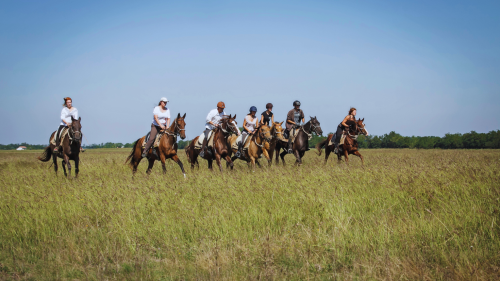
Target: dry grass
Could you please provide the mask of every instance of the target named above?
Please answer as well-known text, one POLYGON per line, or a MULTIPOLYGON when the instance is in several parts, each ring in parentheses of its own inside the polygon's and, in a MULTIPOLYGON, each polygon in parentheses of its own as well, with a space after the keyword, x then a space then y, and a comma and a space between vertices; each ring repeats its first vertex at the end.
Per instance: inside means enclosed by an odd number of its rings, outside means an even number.
MULTIPOLYGON (((499 207, 500 203, 500 150, 363 150, 367 165, 362 167, 359 160, 353 158, 350 167, 331 160, 326 164, 312 152, 308 152, 301 168, 276 166, 260 169, 253 173, 239 160, 233 172, 209 172, 203 159, 200 170, 189 171, 186 181, 175 163, 167 162, 167 175, 161 175, 161 166, 158 161, 151 176, 145 176, 146 162, 142 163, 134 180, 128 167, 123 164, 129 150, 91 150, 82 155, 81 173, 79 179, 65 179, 61 170, 57 177, 47 163, 38 162, 35 158, 40 152, 0 152, 0 279, 51 280, 87 280, 254 279, 474 279, 485 280, 500 279, 499 207)), ((183 150, 180 159, 188 166, 183 150)), ((291 164, 293 156, 286 156, 291 164)))

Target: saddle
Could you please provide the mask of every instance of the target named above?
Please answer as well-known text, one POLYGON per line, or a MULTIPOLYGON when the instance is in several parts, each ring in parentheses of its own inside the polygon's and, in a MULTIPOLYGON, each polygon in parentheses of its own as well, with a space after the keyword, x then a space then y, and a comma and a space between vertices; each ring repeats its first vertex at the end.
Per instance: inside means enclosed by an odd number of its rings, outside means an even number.
MULTIPOLYGON (((157 133, 152 147, 155 148, 157 148, 159 146, 160 140, 163 135, 163 133, 159 132, 161 133, 157 133)), ((146 145, 150 138, 150 133, 149 131, 146 135, 145 139, 142 145, 142 149, 144 149, 146 145)))
MULTIPOLYGON (((241 143, 242 138, 242 134, 237 137, 233 137, 231 141, 231 148, 237 150, 238 150, 238 144, 241 143)), ((249 135, 248 134, 245 140, 245 143, 243 147, 243 150, 248 150, 249 145, 250 147, 251 140, 253 136, 249 135)))
MULTIPOLYGON (((328 144, 328 146, 333 145, 334 145, 336 137, 336 133, 334 133, 328 144)), ((341 137, 341 139, 339 143, 339 145, 345 144, 344 143, 346 137, 346 135, 344 132, 341 137)))
MULTIPOLYGON (((288 141, 288 138, 291 138, 293 144, 295 139, 301 130, 303 130, 302 127, 303 126, 300 126, 296 128, 294 132, 291 130, 289 131, 289 135, 287 139, 284 140, 287 141, 288 141)), ((312 134, 308 134, 306 133, 308 136, 308 140, 311 140, 312 136, 312 134)))
MULTIPOLYGON (((203 144, 203 142, 205 138, 205 134, 203 132, 199 137, 196 143, 195 144, 195 149, 201 149, 203 144)), ((213 130, 209 132, 208 137, 208 141, 207 146, 209 147, 213 147, 213 141, 214 137, 213 130)))
MULTIPOLYGON (((66 127, 61 130, 59 140, 60 138, 60 144, 62 144, 64 140, 68 135, 69 131, 69 129, 70 128, 66 127)), ((56 136, 57 132, 56 130, 56 134, 54 134, 50 141, 51 144, 55 146, 56 144, 56 136)))

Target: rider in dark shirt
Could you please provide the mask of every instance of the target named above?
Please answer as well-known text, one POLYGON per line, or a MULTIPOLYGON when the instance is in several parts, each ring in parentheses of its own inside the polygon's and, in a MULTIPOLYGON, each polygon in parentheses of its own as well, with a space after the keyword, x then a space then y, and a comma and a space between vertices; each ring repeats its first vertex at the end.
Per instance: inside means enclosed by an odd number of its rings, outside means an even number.
POLYGON ((344 130, 348 128, 349 127, 346 123, 346 121, 352 120, 355 121, 356 109, 357 108, 351 107, 348 114, 338 126, 337 129, 335 137, 336 137, 335 142, 335 148, 334 153, 338 153, 339 149, 339 143, 344 130))
POLYGON ((274 117, 272 111, 273 106, 272 103, 268 103, 267 102, 266 107, 267 110, 262 113, 261 116, 261 122, 259 122, 263 125, 272 126, 272 125, 274 122, 274 117))
POLYGON ((290 110, 287 115, 286 126, 286 130, 288 134, 288 152, 289 154, 293 153, 292 148, 292 137, 295 132, 295 129, 300 126, 301 122, 303 123, 305 122, 304 118, 304 114, 302 110, 300 108, 301 103, 297 100, 293 102, 294 109, 290 110))

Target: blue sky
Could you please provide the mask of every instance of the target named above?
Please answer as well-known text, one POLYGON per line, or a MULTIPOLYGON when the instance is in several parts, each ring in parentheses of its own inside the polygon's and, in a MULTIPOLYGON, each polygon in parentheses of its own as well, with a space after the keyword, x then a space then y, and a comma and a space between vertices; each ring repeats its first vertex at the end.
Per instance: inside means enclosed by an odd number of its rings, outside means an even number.
POLYGON ((276 121, 283 121, 294 100, 300 100, 306 116, 318 116, 324 132, 333 131, 352 105, 358 108, 358 117, 364 117, 370 133, 379 135, 393 131, 406 135, 431 135, 442 136, 446 133, 484 132, 500 129, 500 1, 171 1, 150 1, 146 3, 118 1, 4 1, 0 3, 0 127, 0 143, 48 143, 49 134, 57 128, 63 97, 71 96, 82 117, 83 131, 89 143, 114 142, 131 142, 145 134, 150 126, 153 108, 163 95, 171 101, 168 105, 174 115, 187 113, 187 133, 190 140, 202 132, 206 114, 222 99, 226 104, 228 113, 237 114, 240 125, 250 106, 255 105, 262 112, 267 102, 273 102, 276 121))

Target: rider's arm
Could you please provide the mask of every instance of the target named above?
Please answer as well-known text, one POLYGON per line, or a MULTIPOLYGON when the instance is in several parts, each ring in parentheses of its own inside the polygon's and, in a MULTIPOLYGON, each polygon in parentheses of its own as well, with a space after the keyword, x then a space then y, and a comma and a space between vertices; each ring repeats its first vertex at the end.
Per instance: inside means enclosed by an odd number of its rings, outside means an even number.
POLYGON ((348 127, 350 126, 346 124, 346 121, 350 120, 349 119, 349 114, 348 117, 347 115, 341 123, 343 126, 348 127))
POLYGON ((264 123, 263 119, 264 120, 263 114, 262 116, 261 114, 261 119, 260 124, 263 125, 264 123))
POLYGON ((207 123, 212 125, 213 126, 217 126, 217 124, 214 124, 212 121, 213 117, 217 114, 213 111, 215 110, 213 110, 209 112, 206 118, 206 121, 207 123))
POLYGON ((164 128, 164 127, 160 122, 158 118, 158 115, 154 115, 154 118, 157 124, 159 124, 159 125, 163 130, 164 128))
POLYGON ((170 118, 167 118, 166 123, 166 128, 169 128, 170 126, 170 118))
POLYGON ((61 118, 62 122, 66 124, 68 126, 69 126, 68 122, 66 122, 64 118, 66 117, 65 113, 65 109, 67 108, 63 108, 61 112, 61 118))
POLYGON ((243 122, 243 127, 247 132, 251 131, 246 127, 247 120, 246 122, 246 117, 243 122))
POLYGON ((274 123, 274 113, 271 117, 271 121, 273 125, 274 123))

